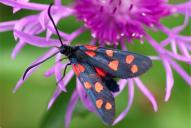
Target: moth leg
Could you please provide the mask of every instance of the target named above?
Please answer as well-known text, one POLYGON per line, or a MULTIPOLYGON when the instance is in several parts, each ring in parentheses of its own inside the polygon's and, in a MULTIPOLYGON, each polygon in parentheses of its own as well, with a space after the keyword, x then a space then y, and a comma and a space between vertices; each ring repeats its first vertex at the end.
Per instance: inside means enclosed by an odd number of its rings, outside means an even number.
POLYGON ((64 69, 64 72, 60 80, 56 83, 57 85, 61 82, 64 77, 66 73, 66 70, 69 65, 71 65, 71 62, 67 64, 66 65, 64 69))

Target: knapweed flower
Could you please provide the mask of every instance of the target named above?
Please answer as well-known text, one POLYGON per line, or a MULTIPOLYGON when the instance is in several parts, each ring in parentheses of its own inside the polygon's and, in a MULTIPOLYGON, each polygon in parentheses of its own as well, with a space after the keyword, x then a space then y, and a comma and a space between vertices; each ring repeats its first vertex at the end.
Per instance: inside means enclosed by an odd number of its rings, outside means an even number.
MULTIPOLYGON (((158 55, 150 55, 151 59, 161 61, 166 72, 166 90, 165 101, 169 100, 174 83, 172 68, 191 86, 191 77, 181 66, 178 62, 183 62, 189 65, 191 64, 191 35, 181 35, 181 33, 189 24, 189 20, 191 16, 191 1, 178 4, 171 4, 166 0, 87 0, 75 0, 72 4, 66 5, 62 5, 60 0, 55 0, 55 4, 51 13, 56 23, 70 16, 76 16, 76 18, 84 23, 80 28, 71 33, 66 33, 60 30, 59 32, 64 40, 68 40, 64 43, 68 44, 85 31, 91 31, 92 40, 98 40, 101 47, 107 44, 116 46, 117 45, 121 45, 122 50, 126 50, 125 42, 132 42, 132 40, 137 39, 141 41, 149 43, 158 55), (175 15, 176 14, 185 16, 184 24, 173 28, 169 28, 161 23, 161 19, 166 17, 175 15), (167 35, 163 41, 158 42, 151 36, 147 30, 156 31, 160 31, 167 35), (167 44, 171 46, 171 48, 166 48, 167 44)), ((40 11, 36 14, 27 16, 17 20, 4 22, 0 23, 0 31, 13 31, 14 37, 18 42, 12 53, 12 58, 15 58, 18 52, 27 44, 39 47, 46 47, 59 46, 59 41, 55 39, 51 39, 51 36, 56 33, 47 14, 48 5, 29 2, 29 0, 0 0, 0 3, 13 7, 13 14, 22 9, 33 10, 40 11), (46 38, 38 35, 46 31, 46 38)), ((139 78, 134 78, 126 80, 125 79, 119 80, 120 92, 114 94, 116 97, 127 85, 128 89, 128 104, 126 108, 115 120, 113 124, 115 124, 122 120, 128 112, 133 102, 135 83, 140 90, 149 100, 152 104, 155 111, 157 111, 157 104, 155 99, 151 92, 150 92, 139 78)), ((68 108, 65 120, 65 127, 69 127, 73 110, 77 102, 79 96, 84 106, 89 110, 93 112, 95 111, 85 91, 77 79, 76 89, 73 93, 68 108)), ((54 74, 58 82, 62 76, 62 71, 67 63, 62 63, 58 60, 62 58, 61 54, 56 54, 56 63, 44 75, 48 77, 54 74)), ((66 92, 66 87, 68 83, 74 75, 73 71, 71 69, 66 75, 63 80, 59 83, 57 88, 48 106, 49 109, 58 96, 62 91, 66 92)), ((53 47, 49 51, 32 63, 32 64, 37 63, 57 52, 57 49, 53 47)), ((14 92, 24 83, 22 77, 18 82, 14 90, 14 92)), ((30 70, 26 77, 27 79, 39 66, 38 66, 30 70)))

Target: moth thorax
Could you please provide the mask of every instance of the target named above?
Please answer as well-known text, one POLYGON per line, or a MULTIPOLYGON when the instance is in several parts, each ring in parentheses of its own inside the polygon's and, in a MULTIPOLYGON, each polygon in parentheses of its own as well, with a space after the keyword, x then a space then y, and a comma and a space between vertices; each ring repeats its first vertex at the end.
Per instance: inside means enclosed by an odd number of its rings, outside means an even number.
POLYGON ((72 53, 74 49, 72 48, 74 47, 64 45, 62 46, 61 46, 59 50, 60 50, 60 53, 66 55, 66 56, 70 56, 72 53))

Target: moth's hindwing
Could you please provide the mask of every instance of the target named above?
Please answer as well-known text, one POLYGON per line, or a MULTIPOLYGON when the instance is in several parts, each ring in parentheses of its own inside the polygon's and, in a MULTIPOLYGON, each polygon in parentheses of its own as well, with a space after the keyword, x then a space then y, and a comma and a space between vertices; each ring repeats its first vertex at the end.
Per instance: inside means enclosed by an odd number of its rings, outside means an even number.
POLYGON ((83 52, 86 57, 84 57, 85 61, 90 64, 96 67, 98 67, 100 68, 110 75, 114 77, 123 78, 129 78, 138 76, 142 74, 150 68, 152 64, 152 62, 150 58, 142 55, 131 52, 118 50, 119 49, 106 48, 98 47, 91 45, 83 45, 85 46, 80 46, 79 49, 83 52))
POLYGON ((85 90, 95 107, 97 111, 97 113, 102 119, 106 124, 111 125, 113 122, 114 117, 115 113, 115 103, 113 95, 111 93, 105 85, 105 84, 101 79, 99 75, 97 75, 95 70, 94 67, 93 67, 87 63, 78 62, 75 58, 73 59, 71 59, 72 65, 72 67, 75 73, 83 86, 85 90))
POLYGON ((110 91, 114 92, 118 92, 119 90, 119 86, 116 81, 112 78, 113 77, 108 74, 103 70, 97 67, 94 67, 96 72, 101 78, 102 80, 110 91))

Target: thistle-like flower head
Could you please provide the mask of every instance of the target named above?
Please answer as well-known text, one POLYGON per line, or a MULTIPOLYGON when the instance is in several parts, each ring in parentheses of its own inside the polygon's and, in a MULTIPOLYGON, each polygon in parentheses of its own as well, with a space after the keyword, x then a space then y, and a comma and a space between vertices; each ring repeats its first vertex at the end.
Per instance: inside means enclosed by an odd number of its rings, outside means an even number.
POLYGON ((162 0, 158 0, 154 1, 150 0, 76 0, 75 7, 78 18, 84 21, 85 26, 91 30, 92 34, 92 36, 96 38, 100 41, 105 42, 115 43, 120 41, 125 38, 129 40, 134 39, 140 39, 144 37, 145 31, 145 26, 149 27, 153 27, 158 24, 159 24, 161 18, 166 16, 169 15, 171 10, 167 7, 166 1, 162 0))

